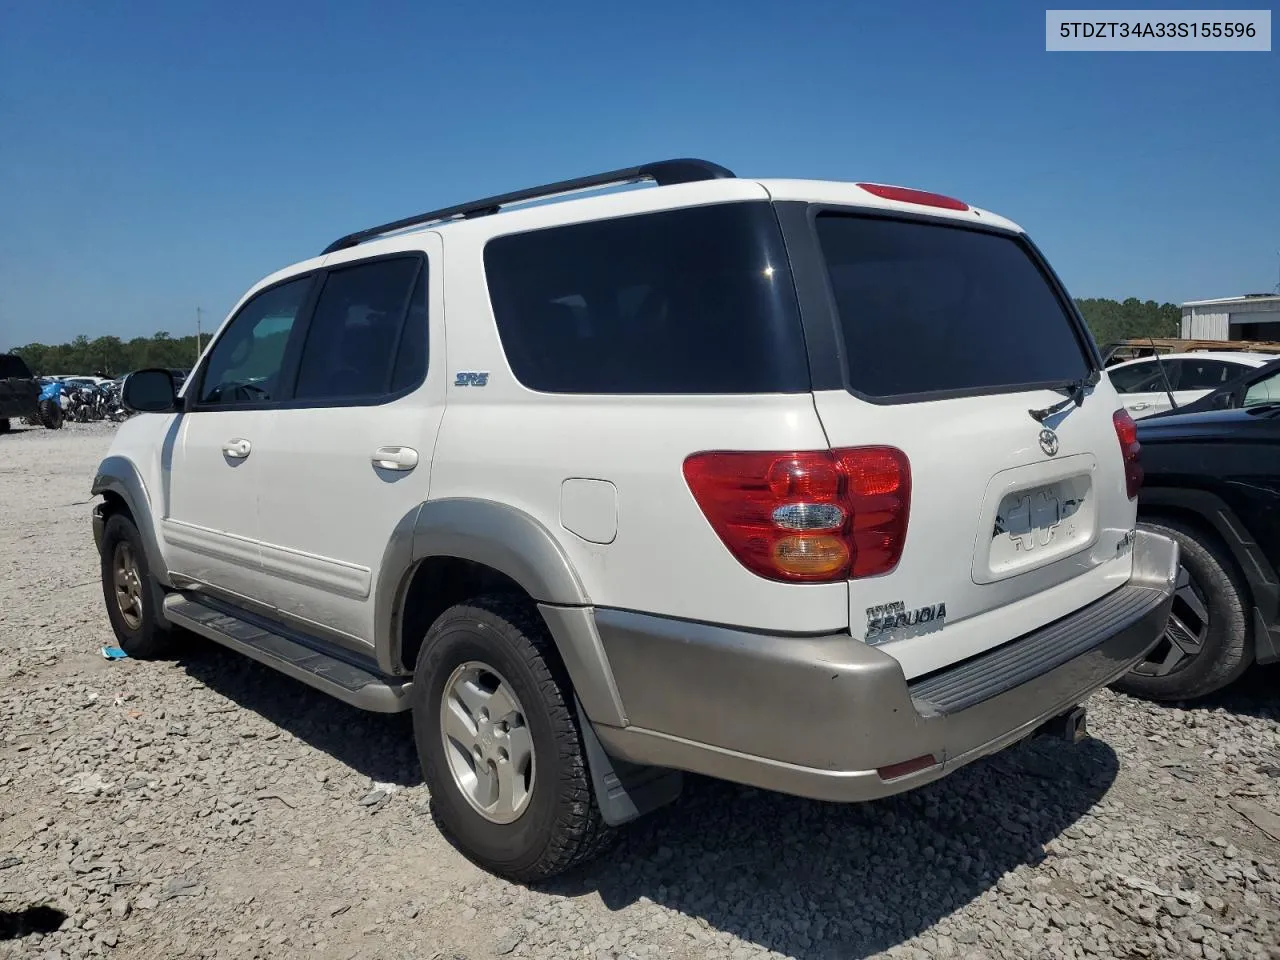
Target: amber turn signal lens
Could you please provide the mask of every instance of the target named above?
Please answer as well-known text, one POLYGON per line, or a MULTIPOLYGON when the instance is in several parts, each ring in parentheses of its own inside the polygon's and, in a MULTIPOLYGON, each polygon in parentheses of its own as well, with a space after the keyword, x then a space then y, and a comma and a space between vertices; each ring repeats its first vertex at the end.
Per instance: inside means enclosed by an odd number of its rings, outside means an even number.
POLYGON ((773 546, 773 560, 779 570, 796 575, 820 575, 833 573, 844 568, 849 563, 849 551, 847 545, 840 537, 829 535, 799 535, 780 538, 773 546))

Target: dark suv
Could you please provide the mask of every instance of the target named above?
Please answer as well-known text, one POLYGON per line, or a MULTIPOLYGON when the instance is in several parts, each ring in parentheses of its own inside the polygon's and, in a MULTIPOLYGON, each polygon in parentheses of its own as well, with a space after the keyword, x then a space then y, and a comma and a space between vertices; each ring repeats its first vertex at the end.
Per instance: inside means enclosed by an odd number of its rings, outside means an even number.
POLYGON ((1117 685, 1124 689, 1160 700, 1190 699, 1212 693, 1239 677, 1252 663, 1280 662, 1280 393, 1272 400, 1272 381, 1280 375, 1275 363, 1267 376, 1252 375, 1208 397, 1194 406, 1198 412, 1165 414, 1138 421, 1138 435, 1146 478, 1139 499, 1138 521, 1152 531, 1174 538, 1180 545, 1180 569, 1175 598, 1166 633, 1156 648, 1117 685))
POLYGON ((0 354, 0 434, 9 432, 12 419, 26 419, 36 423, 39 418, 39 400, 40 388, 25 362, 17 354, 0 354))

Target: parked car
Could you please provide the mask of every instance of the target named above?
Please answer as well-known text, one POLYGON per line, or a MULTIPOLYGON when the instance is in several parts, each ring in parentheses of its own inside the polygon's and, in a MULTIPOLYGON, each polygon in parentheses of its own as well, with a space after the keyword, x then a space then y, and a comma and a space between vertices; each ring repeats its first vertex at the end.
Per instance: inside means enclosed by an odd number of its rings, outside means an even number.
POLYGON ((594 854, 611 828, 676 797, 682 769, 819 799, 859 802, 914 788, 1046 727, 1080 737, 1082 700, 1138 663, 1164 632, 1178 565, 1173 540, 1134 528, 1140 478, 1134 421, 1123 411, 1073 303, 1025 234, 1012 221, 936 194, 878 184, 742 179, 707 161, 676 159, 489 198, 360 231, 254 285, 222 325, 179 400, 169 370, 138 370, 125 381, 125 404, 143 413, 122 424, 92 486, 105 604, 119 644, 135 657, 159 654, 172 627, 186 627, 360 708, 412 712, 415 737, 436 816, 464 852, 486 868, 521 881, 550 876, 594 854), (502 208, 645 179, 654 187, 502 208))
POLYGON ((1252 369, 1256 369, 1276 359, 1272 354, 1222 351, 1174 354, 1156 358, 1146 358, 1122 362, 1108 368, 1107 372, 1125 407, 1136 420, 1193 403, 1252 369))
POLYGON ((0 434, 9 433, 13 419, 27 420, 33 423, 39 422, 39 404, 40 388, 30 369, 22 358, 15 354, 0 354, 0 434))
POLYGON ((1213 340, 1178 338, 1159 338, 1141 337, 1120 340, 1106 344, 1101 350, 1105 365, 1109 367, 1124 361, 1156 355, 1166 356, 1188 352, 1206 352, 1239 351, 1280 355, 1280 342, 1271 341, 1213 340))
POLYGON ((1178 541, 1180 548, 1180 572, 1171 615, 1161 643, 1118 684, 1124 689, 1162 700, 1188 700, 1215 692, 1235 680, 1252 663, 1280 662, 1280 514, 1275 503, 1280 486, 1280 400, 1242 408, 1162 416, 1144 420, 1137 427, 1146 479, 1139 500, 1139 519, 1143 528, 1178 541))
POLYGON ((1154 416, 1161 417, 1179 414, 1260 406, 1280 402, 1280 357, 1258 367, 1247 367, 1235 378, 1216 390, 1191 403, 1154 416))

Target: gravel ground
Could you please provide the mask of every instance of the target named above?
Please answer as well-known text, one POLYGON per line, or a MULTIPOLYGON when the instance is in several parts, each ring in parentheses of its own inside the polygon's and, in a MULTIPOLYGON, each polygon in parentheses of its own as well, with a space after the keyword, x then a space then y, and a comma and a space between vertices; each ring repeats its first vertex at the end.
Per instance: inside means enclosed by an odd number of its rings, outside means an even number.
POLYGON ((0 436, 0 819, 0 957, 408 958, 567 957, 609 958, 1116 957, 1280 958, 1280 844, 1265 832, 1280 833, 1280 675, 1256 670, 1224 697, 1193 709, 1162 708, 1105 691, 1090 701, 1091 739, 1078 746, 1044 740, 1022 745, 907 796, 860 806, 828 805, 693 779, 681 801, 626 830, 612 853, 575 875, 531 890, 480 872, 452 849, 433 825, 406 718, 363 714, 220 648, 190 637, 170 662, 106 661, 98 650, 110 641, 88 518, 90 477, 110 441, 111 427, 93 423, 0 436))

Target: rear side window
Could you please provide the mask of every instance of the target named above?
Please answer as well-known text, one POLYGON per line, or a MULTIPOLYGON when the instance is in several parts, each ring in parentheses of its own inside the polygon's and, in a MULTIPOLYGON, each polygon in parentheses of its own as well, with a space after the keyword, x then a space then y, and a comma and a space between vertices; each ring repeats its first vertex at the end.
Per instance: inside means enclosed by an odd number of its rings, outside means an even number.
POLYGON ((1022 387, 1070 382, 1088 375, 1091 366, 1071 319, 1047 278, 1016 238, 930 223, 825 213, 817 218, 817 229, 839 317, 851 390, 870 397, 888 398, 937 393, 998 392, 1022 387))
POLYGON ((376 397, 421 383, 426 367, 425 268, 418 257, 400 257, 366 262, 328 272, 317 300, 300 361, 295 397, 299 400, 335 400, 376 397), (403 332, 406 346, 406 357, 398 361, 403 332), (406 331, 407 316, 414 327, 406 331))
POLYGON ((564 226, 496 238, 485 246, 485 268, 498 331, 511 369, 523 386, 542 392, 578 394, 715 394, 804 392, 809 388, 807 363, 792 283, 776 218, 768 202, 751 202, 691 208, 564 226))

